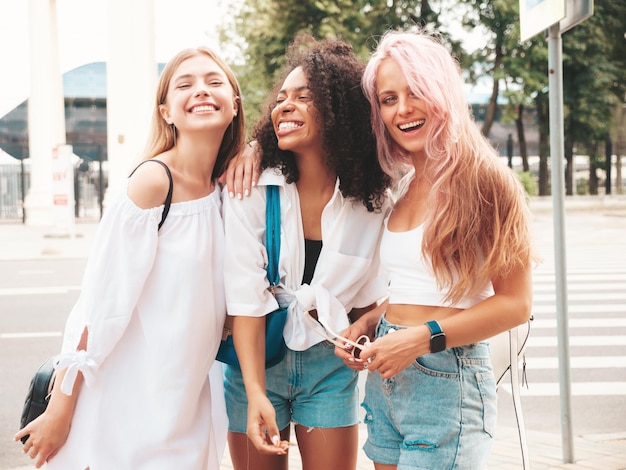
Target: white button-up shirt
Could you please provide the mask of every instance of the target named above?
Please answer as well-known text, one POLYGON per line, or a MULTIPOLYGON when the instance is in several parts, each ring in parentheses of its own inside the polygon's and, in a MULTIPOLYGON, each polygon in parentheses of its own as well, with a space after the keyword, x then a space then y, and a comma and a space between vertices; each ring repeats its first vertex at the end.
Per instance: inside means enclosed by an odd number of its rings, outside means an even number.
POLYGON ((227 310, 230 315, 259 317, 278 309, 278 302, 268 289, 269 283, 266 276, 267 254, 264 244, 266 220, 266 185, 280 186, 281 220, 281 246, 279 263, 280 285, 279 293, 288 299, 289 313, 284 332, 285 343, 291 350, 305 350, 325 339, 310 327, 304 315, 306 311, 316 309, 319 321, 332 331, 339 333, 349 326, 348 314, 352 308, 366 307, 387 295, 387 281, 379 266, 379 246, 383 228, 383 222, 391 207, 389 198, 379 211, 369 212, 361 202, 342 197, 337 180, 333 195, 322 213, 322 248, 311 283, 302 285, 305 260, 305 246, 299 198, 296 185, 286 183, 284 177, 277 169, 267 169, 260 177, 250 196, 241 200, 224 197, 224 216, 226 236, 224 267, 227 310))

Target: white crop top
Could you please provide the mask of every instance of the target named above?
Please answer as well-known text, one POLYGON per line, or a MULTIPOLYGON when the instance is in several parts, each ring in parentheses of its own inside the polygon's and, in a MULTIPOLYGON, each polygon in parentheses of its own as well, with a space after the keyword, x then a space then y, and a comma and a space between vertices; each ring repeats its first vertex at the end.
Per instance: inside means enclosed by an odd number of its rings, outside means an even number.
POLYGON ((467 297, 456 303, 445 301, 447 290, 439 290, 431 266, 424 258, 422 252, 422 244, 424 229, 424 224, 408 231, 400 232, 392 232, 387 227, 387 220, 385 220, 385 227, 382 237, 380 249, 381 266, 387 271, 389 278, 389 304, 406 304, 449 307, 465 309, 469 308, 494 294, 493 288, 490 282, 478 295, 467 297))

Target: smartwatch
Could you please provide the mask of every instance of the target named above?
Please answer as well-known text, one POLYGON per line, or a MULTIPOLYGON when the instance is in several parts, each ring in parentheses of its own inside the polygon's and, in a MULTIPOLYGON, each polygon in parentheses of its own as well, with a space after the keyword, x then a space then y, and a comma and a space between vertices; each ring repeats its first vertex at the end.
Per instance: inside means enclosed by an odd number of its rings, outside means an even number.
POLYGON ((442 330, 438 322, 433 320, 425 323, 429 328, 431 333, 430 340, 430 352, 435 353, 440 352, 446 349, 446 339, 445 334, 442 330))

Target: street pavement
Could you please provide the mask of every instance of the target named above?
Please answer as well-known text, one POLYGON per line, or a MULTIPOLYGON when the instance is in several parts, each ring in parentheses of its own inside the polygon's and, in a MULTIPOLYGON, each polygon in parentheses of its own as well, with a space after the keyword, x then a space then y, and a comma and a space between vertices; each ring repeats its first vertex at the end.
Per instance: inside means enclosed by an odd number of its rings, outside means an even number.
MULTIPOLYGON (((565 209, 566 243, 568 247, 568 276, 571 268, 575 271, 578 266, 578 246, 593 250, 595 245, 604 246, 612 246, 614 256, 607 260, 597 259, 600 265, 604 260, 613 267, 621 266, 621 273, 626 275, 626 196, 598 197, 577 197, 566 200, 565 209)), ((534 470, 555 469, 590 470, 626 470, 626 419, 620 432, 572 436, 574 463, 565 463, 564 446, 565 441, 561 433, 528 430, 530 468, 534 470)), ((85 258, 89 253, 97 226, 96 222, 86 223, 77 223, 72 230, 47 227, 26 226, 18 223, 0 223, 0 260, 85 258)), ((543 263, 538 275, 554 279, 554 246, 552 203, 551 198, 533 198, 530 203, 535 217, 534 231, 538 248, 543 258, 543 263)), ((489 470, 522 469, 517 429, 509 422, 502 424, 499 419, 495 441, 489 463, 489 470)), ((290 451, 290 469, 301 469, 296 441, 290 451)), ((358 464, 358 470, 373 469, 373 465, 360 450, 358 464)), ((34 468, 25 456, 23 467, 4 468, 3 470, 30 470, 34 468)), ((227 450, 220 469, 232 469, 227 450)), ((360 428, 361 443, 367 438, 367 428, 361 423, 360 428)), ((626 364, 621 364, 619 369, 622 379, 626 379, 626 364)), ((499 400, 510 400, 510 396, 501 390, 499 394, 499 400)), ((626 392, 618 392, 626 400, 626 392)))

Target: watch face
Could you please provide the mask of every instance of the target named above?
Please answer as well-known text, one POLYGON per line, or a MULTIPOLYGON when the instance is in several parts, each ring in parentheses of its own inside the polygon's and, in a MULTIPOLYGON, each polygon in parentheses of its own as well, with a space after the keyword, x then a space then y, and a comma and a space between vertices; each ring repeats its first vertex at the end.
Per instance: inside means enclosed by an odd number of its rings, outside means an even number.
POLYGON ((430 343, 430 347, 431 353, 434 353, 442 351, 446 349, 446 339, 444 333, 439 333, 431 336, 430 343))

